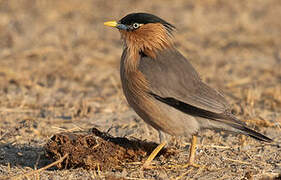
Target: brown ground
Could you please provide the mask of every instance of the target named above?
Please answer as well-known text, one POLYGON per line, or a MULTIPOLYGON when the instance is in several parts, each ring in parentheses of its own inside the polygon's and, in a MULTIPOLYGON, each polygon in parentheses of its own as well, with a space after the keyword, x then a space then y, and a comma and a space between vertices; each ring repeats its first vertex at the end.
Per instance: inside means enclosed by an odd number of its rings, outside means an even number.
POLYGON ((75 0, 0 0, 0 179, 7 177, 34 179, 112 179, 116 178, 137 179, 232 179, 274 177, 281 173, 281 149, 279 145, 281 140, 281 20, 281 1, 277 0, 224 1, 220 0, 198 1, 190 1, 180 0, 176 1, 156 0, 131 1, 127 0, 118 1, 88 0, 79 1, 75 0), (130 161, 119 159, 122 166, 109 165, 107 169, 79 167, 67 169, 50 168, 36 173, 32 170, 43 168, 54 161, 50 158, 45 157, 45 145, 54 134, 76 132, 85 133, 91 128, 95 127, 116 137, 128 137, 130 144, 136 138, 144 142, 158 142, 157 132, 147 125, 128 107, 121 91, 118 66, 122 48, 118 31, 103 26, 103 21, 119 19, 128 12, 144 11, 154 13, 177 26, 176 45, 184 55, 188 57, 199 72, 203 80, 213 86, 224 91, 226 97, 233 106, 234 112, 251 127, 273 138, 276 145, 263 144, 247 137, 209 131, 202 132, 197 151, 196 161, 201 167, 197 168, 177 166, 187 162, 189 141, 186 137, 169 143, 177 153, 170 156, 161 156, 155 161, 154 168, 146 170, 142 169, 140 161, 145 160, 145 154, 130 161))

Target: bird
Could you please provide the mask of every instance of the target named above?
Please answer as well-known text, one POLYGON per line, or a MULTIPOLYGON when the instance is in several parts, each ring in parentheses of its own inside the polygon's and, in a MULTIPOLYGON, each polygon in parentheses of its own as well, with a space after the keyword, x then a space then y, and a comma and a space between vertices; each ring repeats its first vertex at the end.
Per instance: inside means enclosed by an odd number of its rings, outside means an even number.
POLYGON ((272 142, 273 140, 258 132, 249 128, 245 123, 237 118, 232 114, 230 106, 222 93, 212 88, 202 81, 199 74, 192 65, 176 48, 174 42, 174 38, 175 26, 155 15, 148 13, 138 12, 129 14, 117 21, 110 21, 104 22, 105 26, 113 27, 119 30, 123 44, 123 52, 121 56, 120 69, 121 82, 123 91, 128 103, 141 118, 159 132, 160 143, 149 156, 143 166, 148 166, 162 148, 166 146, 167 142, 163 140, 163 132, 175 136, 182 136, 191 138, 191 142, 188 163, 190 166, 195 165, 195 157, 197 137, 198 133, 204 129, 208 129, 222 131, 226 131, 234 133, 247 135, 255 139, 266 142, 272 142))

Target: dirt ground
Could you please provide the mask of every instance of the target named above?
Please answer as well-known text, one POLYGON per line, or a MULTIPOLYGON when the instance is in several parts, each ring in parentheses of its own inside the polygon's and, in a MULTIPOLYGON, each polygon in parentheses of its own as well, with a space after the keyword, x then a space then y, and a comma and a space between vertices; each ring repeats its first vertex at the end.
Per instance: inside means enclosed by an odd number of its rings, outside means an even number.
POLYGON ((0 0, 0 179, 176 179, 267 179, 280 177, 281 169, 281 23, 281 0, 245 0, 228 1, 216 0, 200 1, 136 0, 109 1, 99 0, 0 0), (116 20, 131 12, 149 12, 159 16, 176 26, 175 42, 178 49, 188 58, 198 71, 204 81, 223 92, 233 108, 233 112, 251 127, 273 139, 275 143, 265 144, 244 136, 210 131, 201 132, 196 155, 196 162, 201 167, 183 167, 188 158, 189 138, 172 138, 168 148, 175 152, 170 156, 160 155, 150 169, 142 169, 142 163, 147 157, 147 151, 128 161, 119 159, 118 168, 111 164, 109 169, 93 168, 86 168, 82 166, 68 167, 53 166, 45 170, 44 168, 55 160, 46 154, 46 144, 55 139, 60 133, 70 134, 74 132, 89 133, 89 129, 94 128, 108 133, 115 138, 128 138, 128 143, 135 141, 146 143, 154 142, 158 143, 158 133, 142 121, 126 103, 121 89, 119 77, 119 62, 122 51, 122 44, 117 30, 103 26, 103 21, 116 20))

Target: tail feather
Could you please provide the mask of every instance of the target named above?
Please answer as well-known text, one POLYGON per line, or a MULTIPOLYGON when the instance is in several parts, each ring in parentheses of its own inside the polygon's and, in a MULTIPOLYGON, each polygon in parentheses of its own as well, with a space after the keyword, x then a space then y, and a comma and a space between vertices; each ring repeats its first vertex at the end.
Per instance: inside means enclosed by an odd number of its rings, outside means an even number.
POLYGON ((260 133, 256 132, 256 131, 249 128, 248 128, 244 122, 240 121, 236 118, 234 116, 230 116, 230 117, 232 121, 232 123, 230 123, 228 122, 227 124, 239 130, 240 130, 241 133, 249 136, 255 139, 266 142, 273 142, 273 140, 260 133))
POLYGON ((217 118, 217 121, 219 121, 229 125, 230 126, 240 131, 240 133, 247 135, 255 139, 266 142, 273 142, 273 140, 260 133, 256 132, 256 131, 251 129, 247 127, 245 123, 239 120, 235 117, 233 115, 229 115, 228 118, 228 120, 218 120, 217 118))
POLYGON ((244 126, 242 129, 239 129, 243 131, 241 132, 251 137, 261 141, 269 142, 273 142, 273 140, 269 138, 264 135, 253 130, 244 126))

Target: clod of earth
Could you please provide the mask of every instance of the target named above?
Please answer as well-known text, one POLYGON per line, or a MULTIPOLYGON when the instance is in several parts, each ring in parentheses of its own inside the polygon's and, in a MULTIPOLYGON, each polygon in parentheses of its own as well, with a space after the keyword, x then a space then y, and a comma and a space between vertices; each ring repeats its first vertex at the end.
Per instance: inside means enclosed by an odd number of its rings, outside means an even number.
MULTIPOLYGON (((95 128, 94 128, 89 132, 65 132, 54 135, 45 146, 46 156, 55 160, 58 160, 66 154, 70 154, 63 162, 58 164, 57 168, 61 169, 76 168, 94 169, 107 170, 111 170, 113 169, 121 171, 127 163, 138 162, 144 161, 149 153, 150 154, 157 145, 156 143, 146 142, 139 140, 132 140, 125 138, 113 137, 107 133, 102 132, 95 128)), ((167 149, 163 149, 159 155, 162 155, 167 158, 171 155, 173 155, 173 152, 167 149)))

